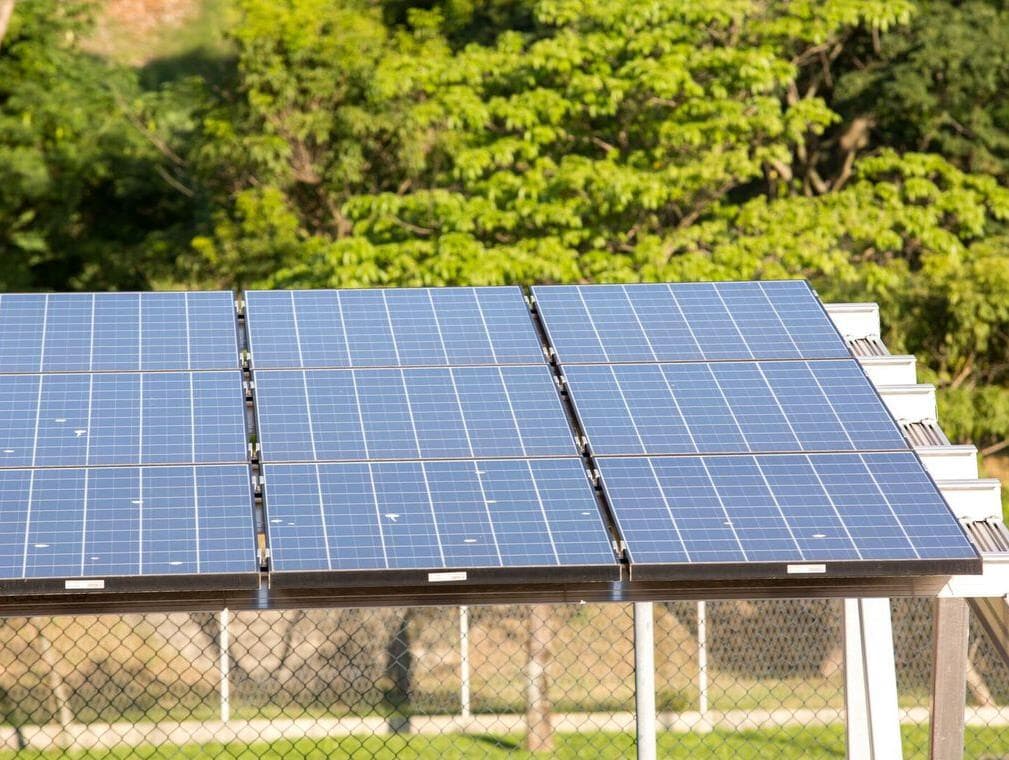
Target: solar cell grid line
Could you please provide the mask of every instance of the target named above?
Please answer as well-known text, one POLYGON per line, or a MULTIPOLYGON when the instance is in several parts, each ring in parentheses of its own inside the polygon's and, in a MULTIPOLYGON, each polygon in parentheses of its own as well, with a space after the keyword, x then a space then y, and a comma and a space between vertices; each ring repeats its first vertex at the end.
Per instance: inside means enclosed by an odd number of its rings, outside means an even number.
POLYGON ((1 294, 0 299, 0 368, 7 372, 38 372, 41 356, 42 326, 45 313, 45 297, 34 294, 1 294))
POLYGON ((0 471, 0 511, 5 519, 0 524, 0 588, 8 592, 53 594, 75 588, 76 579, 98 579, 94 584, 84 587, 109 591, 255 588, 259 581, 252 504, 251 477, 248 465, 194 465, 162 467, 67 468, 0 471))
MULTIPOLYGON (((434 322, 436 327, 436 333, 439 345, 447 358, 449 356, 440 322, 437 318, 437 313, 432 292, 429 288, 426 292, 432 311, 435 316, 434 322)), ((453 395, 458 409, 461 416, 465 415, 459 390, 457 381, 454 372, 450 371, 448 372, 453 395)), ((470 457, 474 457, 475 453, 469 426, 464 424, 463 428, 470 457)))
POLYGON ((578 451, 551 372, 546 365, 499 367, 372 369, 259 370, 256 374, 255 394, 262 459, 267 462, 330 461, 357 461, 387 459, 435 459, 574 455, 578 451))
POLYGON ((908 444, 880 398, 855 360, 820 360, 813 362, 785 360, 769 362, 664 363, 569 365, 562 370, 577 417, 588 438, 590 450, 597 455, 632 454, 667 454, 871 450, 907 450, 908 444))
POLYGON ((651 362, 727 361, 753 359, 804 359, 851 358, 851 353, 812 290, 804 281, 678 283, 610 285, 533 286, 537 312, 545 327, 549 342, 561 364, 651 362))
POLYGON ((448 572, 454 581, 587 580, 614 580, 620 577, 620 568, 583 464, 575 457, 546 459, 403 461, 332 463, 263 464, 272 582, 279 586, 318 585, 381 585, 398 582, 426 585, 448 572), (317 502, 325 505, 322 515, 313 506, 317 502))
POLYGON ((695 337, 699 345, 703 346, 706 359, 754 359, 756 355, 739 329, 731 313, 720 295, 718 286, 712 283, 684 283, 674 290, 672 286, 668 286, 672 297, 676 300, 689 328, 695 337))
POLYGON ((846 355, 835 348, 839 333, 831 318, 824 319, 825 309, 810 285, 804 280, 769 280, 759 282, 759 286, 766 296, 772 308, 782 323, 789 326, 789 335, 803 358, 839 358, 846 355))
POLYGON ((47 312, 46 327, 41 345, 42 357, 40 371, 57 371, 90 370, 92 366, 96 295, 92 293, 70 293, 66 294, 50 294, 47 312))
POLYGON ((978 566, 978 556, 913 451, 882 453, 812 454, 769 454, 720 456, 596 458, 603 488, 628 551, 632 580, 659 580, 687 576, 784 577, 791 563, 822 563, 824 574, 879 575, 887 571, 944 573, 971 572, 978 566))
POLYGON ((244 296, 253 369, 401 367, 536 364, 544 363, 543 349, 522 292, 516 287, 361 289, 305 291, 248 291, 244 296))

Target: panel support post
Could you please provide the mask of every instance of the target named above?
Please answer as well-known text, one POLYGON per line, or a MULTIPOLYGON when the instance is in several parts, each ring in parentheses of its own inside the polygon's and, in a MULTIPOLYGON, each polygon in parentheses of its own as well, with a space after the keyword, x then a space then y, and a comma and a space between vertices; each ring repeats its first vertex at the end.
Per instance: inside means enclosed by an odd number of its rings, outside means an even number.
POLYGON ((701 720, 701 728, 708 731, 709 687, 706 604, 706 601, 698 601, 697 606, 697 632, 698 654, 698 708, 701 720))
POLYGON ((969 629, 969 610, 967 600, 959 598, 939 598, 934 601, 933 678, 930 735, 930 760, 961 760, 964 756, 964 730, 969 629))
POLYGON ((469 647, 469 607, 464 605, 459 608, 460 658, 460 695, 461 717, 468 720, 471 716, 471 691, 469 647))
POLYGON ((844 599, 844 623, 847 757, 851 760, 889 760, 902 757, 902 753, 890 606, 888 598, 844 599))
POLYGON ((219 636, 220 676, 220 720, 226 723, 230 718, 230 640, 229 632, 230 612, 228 608, 223 608, 219 614, 219 636))
POLYGON ((654 602, 638 602, 633 604, 634 627, 636 743, 638 760, 656 760, 656 749, 655 657, 654 648, 654 602))

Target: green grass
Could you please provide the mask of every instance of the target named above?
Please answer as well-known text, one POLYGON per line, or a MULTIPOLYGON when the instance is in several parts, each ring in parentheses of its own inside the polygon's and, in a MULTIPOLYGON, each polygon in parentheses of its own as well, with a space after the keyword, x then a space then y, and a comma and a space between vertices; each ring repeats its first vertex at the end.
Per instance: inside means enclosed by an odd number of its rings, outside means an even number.
MULTIPOLYGON (((89 760, 135 757, 152 758, 193 758, 212 757, 230 760, 252 760, 286 758, 321 760, 325 758, 377 758, 381 760, 409 760, 413 758, 435 758, 439 760, 466 760, 473 757, 531 759, 548 757, 566 760, 589 758, 605 760, 634 757, 634 737, 628 733, 610 734, 597 732, 557 736, 553 753, 533 755, 521 749, 522 736, 352 737, 334 739, 289 741, 243 745, 170 746, 75 753, 40 752, 0 753, 2 760, 40 760, 61 757, 89 760)), ((732 732, 717 731, 706 734, 660 734, 658 755, 665 759, 714 760, 755 760, 762 757, 780 760, 839 760, 845 757, 843 726, 732 732)), ((1009 730, 967 728, 966 755, 969 760, 1009 758, 1009 730)), ((907 726, 902 729, 906 760, 924 760, 927 756, 928 729, 924 726, 907 726)))

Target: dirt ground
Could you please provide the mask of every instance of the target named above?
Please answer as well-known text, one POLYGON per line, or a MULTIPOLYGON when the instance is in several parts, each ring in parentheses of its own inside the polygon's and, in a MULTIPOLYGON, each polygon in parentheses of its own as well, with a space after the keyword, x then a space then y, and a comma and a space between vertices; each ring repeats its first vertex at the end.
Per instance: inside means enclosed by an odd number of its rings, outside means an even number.
POLYGON ((158 54, 170 39, 176 36, 199 17, 204 5, 203 0, 100 0, 95 17, 96 26, 85 46, 99 54, 110 55, 129 65, 142 65, 158 54))

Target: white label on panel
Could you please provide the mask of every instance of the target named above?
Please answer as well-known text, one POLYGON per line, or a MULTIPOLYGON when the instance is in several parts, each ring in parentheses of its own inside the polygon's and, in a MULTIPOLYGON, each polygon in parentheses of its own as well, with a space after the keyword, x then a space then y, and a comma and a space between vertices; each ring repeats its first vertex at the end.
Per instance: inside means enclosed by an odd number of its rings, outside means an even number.
POLYGON ((789 564, 787 567, 787 574, 811 574, 826 573, 826 564, 789 564))
POLYGON ((104 589, 105 585, 104 580, 99 579, 95 580, 90 579, 86 580, 65 580, 65 589, 70 590, 99 589, 104 589))
POLYGON ((465 581, 467 578, 467 574, 464 570, 459 572, 433 572, 428 574, 428 578, 429 582, 465 581))

